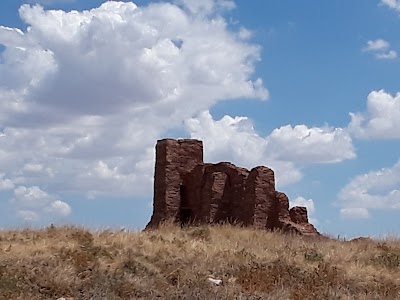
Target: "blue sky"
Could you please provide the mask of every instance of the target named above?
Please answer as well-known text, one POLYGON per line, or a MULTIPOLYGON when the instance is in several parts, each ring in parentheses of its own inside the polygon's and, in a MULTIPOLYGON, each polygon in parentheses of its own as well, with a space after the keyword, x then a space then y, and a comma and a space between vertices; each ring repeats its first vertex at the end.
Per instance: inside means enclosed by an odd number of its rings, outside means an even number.
POLYGON ((212 162, 228 160, 248 168, 265 164, 275 170, 278 189, 288 194, 292 205, 307 205, 310 218, 322 232, 343 236, 399 234, 400 222, 400 88, 399 84, 400 72, 400 0, 323 1, 317 4, 292 1, 196 0, 116 2, 60 0, 25 1, 5 0, 0 3, 0 135, 0 227, 41 226, 50 223, 70 223, 96 227, 116 227, 143 228, 152 213, 152 185, 155 140, 166 137, 190 137, 203 139, 206 160, 212 162))

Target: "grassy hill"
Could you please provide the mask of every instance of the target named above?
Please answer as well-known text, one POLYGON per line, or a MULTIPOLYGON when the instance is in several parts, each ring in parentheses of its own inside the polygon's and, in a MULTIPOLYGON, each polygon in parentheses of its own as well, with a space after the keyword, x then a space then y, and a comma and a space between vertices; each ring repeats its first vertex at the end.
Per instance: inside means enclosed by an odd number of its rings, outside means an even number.
POLYGON ((156 231, 139 232, 91 231, 75 227, 51 227, 39 230, 0 231, 0 299, 57 299, 61 297, 76 299, 292 299, 400 299, 400 240, 392 239, 377 241, 362 239, 354 241, 340 241, 321 238, 307 238, 225 225, 182 229, 169 224, 156 231), (223 284, 217 285, 211 282, 209 278, 221 279, 223 284))

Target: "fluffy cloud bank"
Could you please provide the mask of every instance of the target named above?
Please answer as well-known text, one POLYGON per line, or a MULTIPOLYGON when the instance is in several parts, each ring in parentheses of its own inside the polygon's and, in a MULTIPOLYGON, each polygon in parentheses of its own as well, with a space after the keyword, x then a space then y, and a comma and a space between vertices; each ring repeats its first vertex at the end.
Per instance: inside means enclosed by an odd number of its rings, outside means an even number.
POLYGON ((225 0, 201 1, 182 0, 174 4, 162 2, 140 7, 130 2, 109 1, 94 9, 83 11, 46 10, 38 5, 22 5, 19 11, 21 18, 28 26, 27 31, 0 26, 0 43, 6 48, 0 54, 0 189, 14 189, 18 192, 12 202, 24 219, 37 219, 41 213, 56 209, 64 216, 68 210, 62 200, 50 200, 36 210, 26 209, 18 203, 26 203, 27 195, 45 193, 58 194, 78 193, 93 197, 100 195, 143 195, 151 191, 155 140, 166 132, 180 126, 182 121, 195 115, 221 100, 240 98, 267 99, 268 93, 261 79, 253 77, 255 63, 259 60, 260 48, 243 39, 243 29, 237 32, 229 30, 226 22, 220 14, 223 10, 235 8, 233 2, 225 0))
POLYGON ((193 118, 187 120, 185 125, 192 138, 197 138, 203 140, 205 149, 205 159, 209 161, 220 161, 229 160, 239 165, 250 168, 259 165, 266 165, 276 170, 277 184, 283 186, 298 181, 302 178, 300 167, 307 163, 330 163, 355 158, 355 153, 351 138, 343 129, 327 127, 323 128, 315 127, 309 128, 303 124, 293 127, 289 125, 273 130, 269 136, 263 137, 258 134, 247 117, 235 117, 225 116, 219 120, 214 120, 210 113, 206 111, 193 118))
POLYGON ((335 163, 354 158, 356 157, 355 150, 350 136, 347 131, 341 128, 323 127, 312 127, 310 128, 305 125, 300 125, 294 126, 286 125, 273 131, 267 138, 267 151, 274 157, 281 160, 286 160, 301 163, 335 163))
POLYGON ((45 192, 36 186, 28 188, 20 186, 14 190, 15 197, 11 201, 17 209, 17 216, 26 221, 38 221, 40 217, 46 217, 49 219, 60 217, 67 216, 71 213, 71 209, 69 205, 56 197, 50 195, 45 192))
POLYGON ((392 95, 382 90, 372 92, 368 95, 367 104, 367 112, 350 113, 351 121, 348 128, 351 133, 360 138, 392 139, 400 138, 400 93, 392 95))
POLYGON ((338 204, 342 207, 341 212, 342 216, 350 218, 365 218, 369 217, 369 209, 400 209, 400 161, 392 167, 370 172, 362 175, 357 176, 350 181, 340 192, 338 198, 338 204))
MULTIPOLYGON (((400 163, 396 163, 393 167, 377 170, 373 170, 365 174, 357 176, 351 180, 340 192, 338 196, 338 203, 341 208, 340 213, 342 217, 350 219, 361 219, 370 218, 370 209, 396 209, 400 208, 400 180, 398 179, 400 175, 400 163)), ((382 90, 378 91, 373 91, 368 95, 367 102, 367 108, 365 112, 350 113, 351 121, 348 127, 348 131, 354 136, 361 139, 400 139, 400 93, 393 95, 382 90)))
POLYGON ((176 0, 175 4, 159 2, 141 8, 131 2, 109 1, 94 9, 83 11, 46 10, 39 5, 22 5, 19 11, 21 18, 29 27, 25 30, 0 26, 0 42, 5 48, 0 54, 0 190, 14 193, 11 204, 21 219, 33 221, 50 216, 68 216, 73 208, 68 205, 68 195, 76 194, 94 198, 98 196, 130 196, 147 195, 151 192, 155 140, 184 125, 189 136, 204 139, 206 160, 213 161, 229 160, 247 167, 264 164, 275 169, 279 185, 291 184, 302 179, 301 166, 312 163, 333 163, 355 158, 354 148, 347 131, 340 128, 297 126, 287 125, 276 129, 268 136, 259 136, 248 118, 226 116, 220 120, 214 120, 207 110, 219 101, 239 98, 268 99, 268 93, 261 79, 254 77, 255 65, 260 58, 260 48, 250 42, 251 32, 244 28, 232 32, 221 12, 235 8, 234 2, 227 0, 176 0))

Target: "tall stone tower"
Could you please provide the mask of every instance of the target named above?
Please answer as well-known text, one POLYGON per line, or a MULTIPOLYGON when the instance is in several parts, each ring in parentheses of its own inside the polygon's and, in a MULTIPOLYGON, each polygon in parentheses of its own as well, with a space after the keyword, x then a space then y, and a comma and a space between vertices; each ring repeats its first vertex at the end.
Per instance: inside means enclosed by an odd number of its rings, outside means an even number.
POLYGON ((185 206, 183 196, 185 192, 183 185, 183 177, 190 173, 195 167, 203 163, 203 145, 201 141, 190 139, 181 139, 179 140, 169 139, 158 140, 156 147, 156 157, 154 187, 154 200, 153 215, 147 227, 155 227, 164 220, 179 220, 181 212, 185 206))

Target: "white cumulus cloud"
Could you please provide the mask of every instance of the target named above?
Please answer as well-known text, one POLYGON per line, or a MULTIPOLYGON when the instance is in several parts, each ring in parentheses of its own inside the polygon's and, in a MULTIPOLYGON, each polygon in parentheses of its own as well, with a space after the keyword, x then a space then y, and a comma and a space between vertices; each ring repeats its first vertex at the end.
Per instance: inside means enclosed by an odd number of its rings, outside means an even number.
MULTIPOLYGON (((154 162, 154 147, 156 140, 169 131, 180 127, 183 121, 207 109, 219 101, 239 98, 268 99, 268 93, 261 79, 254 76, 255 64, 260 60, 260 47, 243 38, 244 28, 237 32, 230 30, 222 15, 223 11, 234 8, 234 2, 226 0, 191 1, 183 0, 174 4, 161 2, 141 7, 131 2, 107 1, 99 7, 83 11, 48 10, 39 5, 22 5, 19 11, 21 19, 28 25, 26 30, 0 26, 0 43, 6 48, 0 54, 0 162, 1 170, 15 186, 46 186, 46 194, 72 193, 94 197, 98 195, 123 196, 147 195, 151 193, 154 162)), ((30 219, 41 218, 39 214, 54 209, 66 212, 65 206, 53 201, 43 209, 35 210, 21 207, 18 214, 30 219)), ((3 186, 11 186, 9 181, 1 180, 3 186)), ((22 203, 21 196, 13 202, 22 203)))
POLYGON ((310 128, 305 125, 297 125, 293 127, 290 124, 273 130, 271 134, 267 138, 267 150, 274 158, 301 163, 334 163, 355 158, 356 156, 354 147, 350 136, 347 131, 341 128, 323 127, 312 127, 310 128))
POLYGON ((17 216, 26 221, 39 221, 43 217, 50 219, 57 217, 63 217, 68 216, 71 212, 71 207, 65 202, 54 196, 48 194, 37 186, 29 187, 22 186, 18 186, 14 191, 14 198, 12 198, 10 202, 15 209, 17 216))
POLYGON ((351 133, 360 138, 394 139, 400 138, 400 93, 392 95, 382 90, 374 91, 369 94, 367 100, 367 112, 350 113, 351 121, 348 128, 351 133))
POLYGON ((375 171, 371 171, 365 174, 357 176, 350 181, 340 192, 338 196, 338 204, 342 207, 341 212, 342 215, 348 217, 355 216, 365 218, 369 216, 369 210, 374 209, 400 209, 400 161, 394 165, 394 166, 375 171))
POLYGON ((214 120, 210 113, 207 111, 185 121, 186 129, 192 137, 203 140, 205 152, 205 159, 212 162, 221 161, 231 161, 240 166, 251 168, 258 165, 266 165, 276 170, 277 183, 281 186, 298 181, 303 178, 299 166, 308 163, 332 163, 354 158, 355 154, 351 139, 342 129, 308 127, 304 125, 298 125, 293 128, 289 125, 274 130, 269 136, 263 137, 258 134, 253 127, 251 121, 246 117, 237 117, 225 116, 219 120, 214 120))

